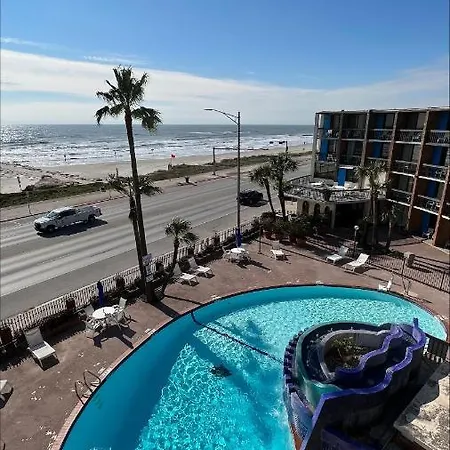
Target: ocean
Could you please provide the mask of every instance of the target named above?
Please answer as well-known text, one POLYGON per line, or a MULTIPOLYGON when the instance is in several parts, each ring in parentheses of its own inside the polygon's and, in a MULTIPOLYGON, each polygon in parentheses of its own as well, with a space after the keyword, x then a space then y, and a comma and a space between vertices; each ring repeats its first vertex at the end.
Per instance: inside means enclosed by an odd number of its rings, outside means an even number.
MULTIPOLYGON (((129 160, 128 144, 124 125, 9 125, 1 127, 1 162, 26 164, 35 167, 71 164, 88 164, 129 160)), ((150 134, 135 123, 134 130, 136 155, 139 160, 183 156, 210 155, 214 146, 217 154, 228 152, 237 145, 236 127, 225 125, 161 125, 155 134, 150 134)), ((287 141, 290 147, 312 144, 313 126, 272 125, 241 125, 241 151, 279 146, 281 151, 285 147, 279 141, 287 141)))

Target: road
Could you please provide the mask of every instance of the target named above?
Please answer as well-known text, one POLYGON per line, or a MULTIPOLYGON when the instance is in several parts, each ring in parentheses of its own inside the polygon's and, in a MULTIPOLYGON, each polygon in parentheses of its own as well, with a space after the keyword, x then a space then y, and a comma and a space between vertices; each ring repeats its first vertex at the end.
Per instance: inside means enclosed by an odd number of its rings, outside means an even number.
MULTIPOLYGON (((5 223, 1 225, 0 302, 0 317, 5 318, 130 267, 137 265, 134 238, 128 216, 129 207, 127 199, 116 199, 101 204, 103 216, 92 226, 73 226, 58 231, 53 235, 45 236, 37 234, 32 225, 33 218, 21 219, 5 223)), ((174 186, 165 189, 163 194, 148 198, 143 196, 143 211, 148 249, 154 256, 172 250, 172 240, 164 236, 164 225, 177 215, 191 221, 197 234, 201 237, 209 237, 216 231, 232 227, 236 221, 236 179, 231 177, 202 182, 196 185, 174 186)), ((261 207, 241 207, 241 222, 247 221, 269 208, 265 205, 261 207)), ((254 187, 244 176, 241 183, 242 189, 254 187)), ((308 171, 308 167, 303 167, 290 177, 303 175, 308 171)))

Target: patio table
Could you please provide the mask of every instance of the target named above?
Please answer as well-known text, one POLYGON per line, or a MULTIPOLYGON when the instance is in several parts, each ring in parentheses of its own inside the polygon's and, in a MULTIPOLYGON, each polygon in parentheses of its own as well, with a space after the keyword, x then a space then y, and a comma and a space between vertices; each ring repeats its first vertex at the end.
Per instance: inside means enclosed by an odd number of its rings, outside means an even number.
POLYGON ((105 319, 107 315, 112 315, 115 313, 116 309, 113 307, 106 306, 108 307, 104 307, 96 309, 92 314, 92 318, 96 320, 103 320, 105 319))

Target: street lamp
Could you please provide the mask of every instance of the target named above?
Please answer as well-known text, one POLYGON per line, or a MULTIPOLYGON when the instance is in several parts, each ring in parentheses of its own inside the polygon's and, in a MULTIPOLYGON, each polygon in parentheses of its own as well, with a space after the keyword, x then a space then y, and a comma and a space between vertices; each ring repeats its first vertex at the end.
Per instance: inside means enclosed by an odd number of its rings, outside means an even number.
POLYGON ((240 119, 240 112, 237 112, 237 115, 232 114, 219 110, 212 108, 205 108, 205 111, 213 111, 221 114, 225 116, 230 120, 237 125, 237 193, 236 200, 237 204, 236 227, 236 243, 239 248, 241 244, 240 219, 240 199, 239 201, 240 193, 240 144, 240 136, 241 132, 240 119))
POLYGON ((359 226, 357 225, 355 225, 354 228, 354 235, 353 256, 356 256, 356 252, 357 238, 357 234, 359 230, 359 226))

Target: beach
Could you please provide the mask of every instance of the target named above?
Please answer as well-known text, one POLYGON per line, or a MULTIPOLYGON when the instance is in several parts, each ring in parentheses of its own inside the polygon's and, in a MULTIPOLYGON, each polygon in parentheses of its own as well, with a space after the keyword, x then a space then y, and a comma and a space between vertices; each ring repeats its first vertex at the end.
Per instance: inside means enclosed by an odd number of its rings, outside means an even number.
MULTIPOLYGON (((19 192, 29 186, 41 182, 42 178, 64 184, 81 183, 89 183, 95 181, 105 180, 109 174, 115 174, 117 169, 120 176, 131 176, 131 166, 129 161, 119 161, 117 162, 102 162, 90 164, 66 164, 55 166, 48 166, 34 167, 30 165, 13 162, 1 162, 0 167, 0 190, 1 194, 19 192)), ((212 162, 212 151, 210 155, 181 156, 173 158, 162 158, 142 159, 138 160, 138 170, 140 174, 146 174, 161 170, 167 170, 170 162, 175 166, 183 164, 196 165, 201 165, 212 162)), ((263 155, 276 154, 284 150, 278 147, 267 149, 259 149, 242 151, 241 156, 263 155)), ((289 148, 289 153, 307 153, 311 151, 311 144, 303 145, 289 148)), ((226 159, 234 159, 238 154, 234 151, 216 155, 216 162, 226 159)))

